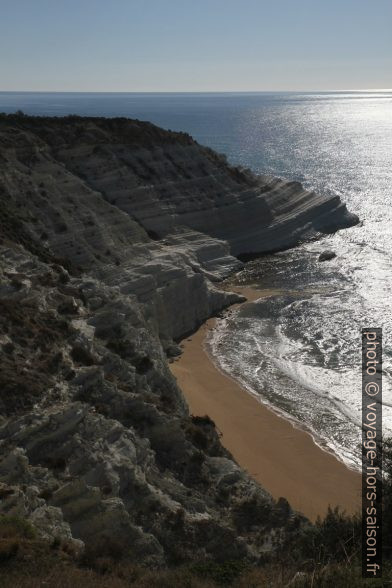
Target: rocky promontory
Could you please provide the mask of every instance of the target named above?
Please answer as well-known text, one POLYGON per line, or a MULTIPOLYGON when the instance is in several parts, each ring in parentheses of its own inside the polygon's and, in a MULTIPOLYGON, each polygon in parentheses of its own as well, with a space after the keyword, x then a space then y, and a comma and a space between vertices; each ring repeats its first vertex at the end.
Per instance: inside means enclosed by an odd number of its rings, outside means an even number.
POLYGON ((220 290, 215 284, 243 266, 240 257, 284 248, 357 222, 338 197, 324 197, 303 189, 300 184, 254 174, 228 164, 225 158, 202 146, 185 134, 165 131, 150 124, 132 120, 71 117, 55 118, 2 115, 0 119, 0 354, 0 514, 26 517, 45 539, 66 539, 81 549, 94 546, 102 552, 118 541, 129 558, 158 565, 208 557, 259 559, 274 547, 274 539, 302 521, 283 501, 277 503, 242 470, 222 446, 211 419, 190 417, 185 401, 167 366, 167 357, 179 352, 176 342, 221 309, 241 299, 238 295, 220 290))

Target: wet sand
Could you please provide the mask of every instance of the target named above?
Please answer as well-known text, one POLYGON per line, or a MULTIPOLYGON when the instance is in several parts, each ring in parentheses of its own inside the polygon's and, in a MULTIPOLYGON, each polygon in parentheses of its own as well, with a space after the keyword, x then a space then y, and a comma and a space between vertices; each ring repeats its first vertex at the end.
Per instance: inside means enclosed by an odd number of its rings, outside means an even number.
MULTIPOLYGON (((320 448, 309 433, 296 427, 289 421, 275 413, 242 388, 240 384, 219 370, 205 350, 204 343, 208 330, 214 327, 215 319, 210 319, 193 335, 183 342, 183 355, 169 366, 176 377, 190 408, 191 414, 200 416, 209 415, 222 435, 222 443, 231 453, 237 462, 275 498, 285 497, 294 509, 300 511, 313 521, 326 513, 329 504, 333 507, 338 505, 350 513, 358 511, 360 506, 361 475, 350 469, 332 454, 320 448)), ((260 291, 250 288, 234 287, 230 289, 245 295, 249 301, 275 293, 271 291, 260 291)))

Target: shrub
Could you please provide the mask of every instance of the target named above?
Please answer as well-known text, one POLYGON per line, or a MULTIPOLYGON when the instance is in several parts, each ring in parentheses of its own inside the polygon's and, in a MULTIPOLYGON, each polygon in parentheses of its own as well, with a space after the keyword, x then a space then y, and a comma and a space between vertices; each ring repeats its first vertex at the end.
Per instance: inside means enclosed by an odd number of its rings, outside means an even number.
POLYGON ((109 536, 101 535, 87 542, 85 551, 83 557, 83 564, 98 570, 101 572, 107 572, 113 569, 114 563, 125 559, 129 551, 128 545, 121 541, 109 536))
POLYGON ((35 530, 31 523, 22 517, 2 515, 0 518, 0 562, 6 562, 15 558, 19 551, 20 545, 23 540, 31 540, 35 538, 36 534, 35 530))
POLYGON ((360 553, 361 545, 361 520, 359 516, 348 516, 337 507, 333 509, 329 508, 326 516, 323 520, 318 519, 314 525, 309 524, 299 528, 298 533, 282 546, 281 557, 292 562, 300 562, 308 567, 312 568, 316 565, 325 565, 340 562, 347 562, 360 553))
POLYGON ((192 565, 190 569, 194 574, 200 577, 214 582, 219 585, 231 585, 236 581, 249 569, 249 563, 239 560, 229 561, 231 560, 220 563, 214 562, 215 561, 207 562, 203 562, 192 565))
POLYGON ((233 515, 234 522, 237 528, 241 531, 248 530, 255 526, 266 527, 270 521, 271 507, 269 503, 263 500, 261 496, 256 494, 242 501, 235 509, 233 515))
POLYGON ((0 515, 0 539, 18 538, 33 539, 36 537, 36 533, 35 529, 32 525, 27 519, 18 516, 0 515))

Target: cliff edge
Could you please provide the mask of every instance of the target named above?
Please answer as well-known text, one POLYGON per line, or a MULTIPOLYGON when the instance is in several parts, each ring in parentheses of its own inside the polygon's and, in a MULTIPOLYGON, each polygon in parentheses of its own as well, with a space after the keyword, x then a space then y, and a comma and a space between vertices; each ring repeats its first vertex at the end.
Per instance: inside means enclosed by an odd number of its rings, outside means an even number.
POLYGON ((336 197, 322 197, 303 189, 300 184, 262 176, 228 165, 223 157, 199 145, 186 134, 168 132, 147 123, 125 119, 51 118, 4 115, 0 116, 0 354, 0 513, 28 517, 44 539, 66 538, 78 547, 98 545, 100 554, 119 541, 131 559, 161 565, 206 557, 258 559, 273 548, 276 535, 288 532, 302 521, 283 500, 277 503, 240 468, 222 446, 211 419, 191 417, 181 393, 167 367, 167 357, 180 351, 173 340, 180 339, 208 317, 241 298, 216 288, 215 283, 242 266, 237 256, 285 248, 317 234, 353 225, 357 220, 336 197))

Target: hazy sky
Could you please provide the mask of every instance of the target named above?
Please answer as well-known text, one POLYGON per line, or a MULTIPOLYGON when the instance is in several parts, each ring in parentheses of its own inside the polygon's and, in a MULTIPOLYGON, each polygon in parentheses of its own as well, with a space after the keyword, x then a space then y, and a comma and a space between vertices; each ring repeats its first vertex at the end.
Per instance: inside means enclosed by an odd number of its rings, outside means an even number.
POLYGON ((0 90, 121 91, 322 90, 392 88, 392 0, 0 0, 0 90))

